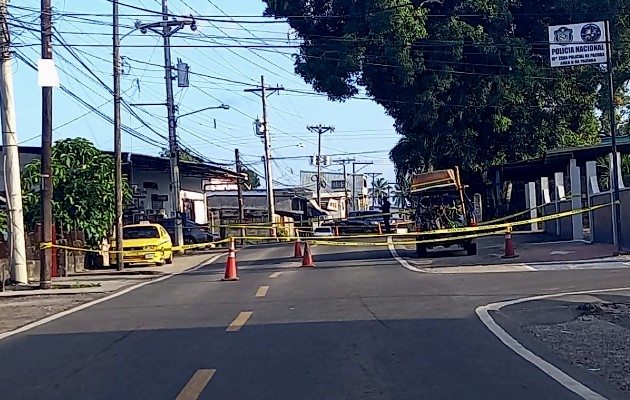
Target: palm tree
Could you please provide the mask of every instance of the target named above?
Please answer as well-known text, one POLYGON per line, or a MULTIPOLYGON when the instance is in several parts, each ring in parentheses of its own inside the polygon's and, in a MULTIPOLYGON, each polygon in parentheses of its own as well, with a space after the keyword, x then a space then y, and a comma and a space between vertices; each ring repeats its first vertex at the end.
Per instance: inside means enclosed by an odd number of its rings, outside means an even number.
POLYGON ((411 184, 410 182, 409 175, 401 178, 395 186, 394 199, 394 203, 397 207, 402 208, 406 208, 409 203, 410 189, 411 184))
POLYGON ((373 183, 373 187, 371 191, 372 196, 373 200, 373 205, 376 205, 376 199, 380 199, 383 197, 388 195, 388 191, 391 189, 390 184, 383 178, 379 178, 373 183))

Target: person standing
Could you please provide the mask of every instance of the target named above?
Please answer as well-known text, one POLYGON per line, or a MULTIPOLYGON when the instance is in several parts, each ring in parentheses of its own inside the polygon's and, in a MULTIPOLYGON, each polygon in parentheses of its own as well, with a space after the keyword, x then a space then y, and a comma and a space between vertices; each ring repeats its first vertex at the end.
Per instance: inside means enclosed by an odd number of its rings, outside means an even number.
POLYGON ((385 232, 388 233, 390 232, 390 227, 391 207, 391 203, 390 203, 388 198, 384 198, 381 204, 381 210, 383 214, 383 218, 385 226, 385 232))

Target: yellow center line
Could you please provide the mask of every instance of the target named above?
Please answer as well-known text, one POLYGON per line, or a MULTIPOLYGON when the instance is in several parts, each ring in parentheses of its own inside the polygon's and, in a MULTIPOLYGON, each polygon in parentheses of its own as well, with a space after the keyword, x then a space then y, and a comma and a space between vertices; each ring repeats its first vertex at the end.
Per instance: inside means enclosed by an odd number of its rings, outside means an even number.
POLYGON ((217 369, 200 369, 195 372, 186 385, 179 394, 175 400, 197 400, 204 389, 215 373, 217 369))
POLYGON ((251 311, 244 311, 239 314, 226 329, 227 332, 236 332, 240 330, 245 324, 248 320, 251 317, 252 313, 251 311))
POLYGON ((257 291, 256 295, 254 296, 259 297, 265 297, 269 288, 269 286, 260 286, 257 291))
POLYGON ((276 278, 283 274, 283 272, 276 272, 272 273, 269 277, 270 278, 276 278))

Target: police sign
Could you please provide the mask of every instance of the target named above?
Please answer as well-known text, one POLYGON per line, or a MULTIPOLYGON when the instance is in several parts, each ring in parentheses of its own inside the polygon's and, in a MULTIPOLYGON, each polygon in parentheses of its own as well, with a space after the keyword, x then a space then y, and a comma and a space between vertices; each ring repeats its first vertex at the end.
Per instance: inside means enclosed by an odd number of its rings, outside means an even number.
POLYGON ((607 36, 604 22, 590 22, 586 23, 552 26, 548 28, 550 48, 550 63, 551 67, 559 67, 594 64, 602 64, 608 61, 606 48, 607 36))

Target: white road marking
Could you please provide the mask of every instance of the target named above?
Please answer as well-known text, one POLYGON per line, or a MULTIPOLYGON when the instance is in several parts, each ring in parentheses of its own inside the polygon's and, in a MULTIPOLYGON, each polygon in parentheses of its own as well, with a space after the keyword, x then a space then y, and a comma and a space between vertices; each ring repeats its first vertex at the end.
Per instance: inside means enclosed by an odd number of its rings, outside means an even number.
POLYGON ((564 296, 603 293, 618 291, 630 290, 630 286, 625 288, 618 288, 586 291, 570 292, 536 296, 489 304, 484 306, 477 307, 475 311, 479 318, 490 331, 509 348, 523 358, 528 361, 569 390, 586 400, 606 400, 606 398, 600 394, 593 391, 555 366, 538 356, 526 348, 498 325, 490 315, 488 311, 499 311, 504 307, 525 302, 564 296))
POLYGON ((240 313, 239 314, 226 329, 227 332, 238 332, 247 322, 253 313, 253 312, 249 311, 245 311, 240 313))
POLYGON ((179 394, 175 400, 197 400, 205 388, 216 372, 216 369, 198 369, 194 374, 186 385, 179 394))
POLYGON ((270 275, 269 278, 276 278, 282 275, 284 273, 279 271, 280 272, 275 272, 270 275))
POLYGON ((255 297, 265 297, 269 289, 269 286, 260 286, 257 291, 255 295, 255 297))
POLYGON ((140 283, 99 299, 92 301, 47 317, 37 321, 30 323, 11 331, 0 333, 0 340, 4 339, 17 334, 22 333, 58 319, 112 299, 116 298, 131 292, 144 286, 164 281, 178 275, 195 271, 204 267, 205 266, 214 262, 226 254, 218 254, 211 258, 207 261, 193 268, 171 274, 152 280, 140 283))
POLYGON ((563 251, 559 250, 561 251, 553 251, 548 254, 553 255, 566 255, 571 254, 576 252, 572 251, 563 251))
POLYGON ((407 261, 400 257, 396 249, 391 236, 389 236, 388 239, 388 248, 393 258, 402 266, 407 269, 416 272, 425 273, 428 272, 424 270, 413 266, 407 261))

